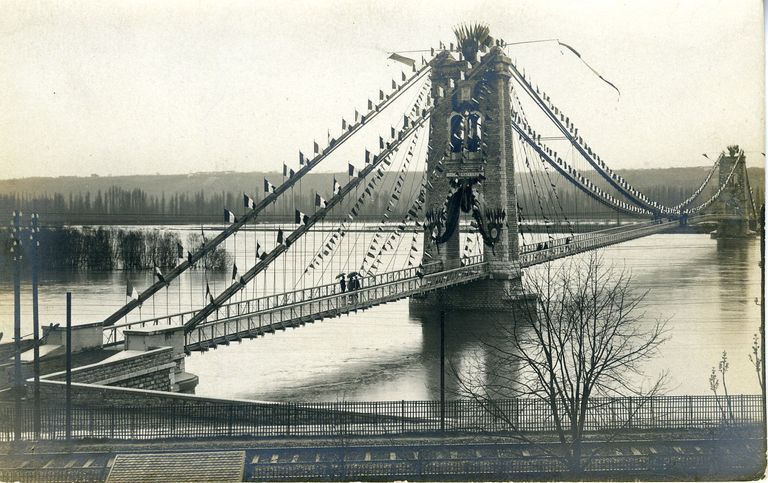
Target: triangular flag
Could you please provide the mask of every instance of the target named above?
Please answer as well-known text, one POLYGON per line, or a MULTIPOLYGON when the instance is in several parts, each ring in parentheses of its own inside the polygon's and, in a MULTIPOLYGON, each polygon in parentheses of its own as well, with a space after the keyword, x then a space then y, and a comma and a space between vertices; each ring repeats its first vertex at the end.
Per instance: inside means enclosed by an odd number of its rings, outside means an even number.
POLYGON ((166 283, 166 281, 162 273, 157 265, 154 265, 154 273, 160 282, 166 283))
POLYGON ((238 273, 236 263, 233 263, 232 277, 232 281, 237 281, 237 277, 238 273))
POLYGON ((127 286, 127 290, 126 295, 130 298, 134 300, 138 300, 139 298, 139 294, 136 288, 129 282, 127 286))
POLYGON ((244 207, 251 209, 255 209, 255 201, 246 194, 244 193, 243 195, 244 207))
POLYGON ((334 176, 333 181, 333 194, 334 196, 340 193, 341 191, 341 186, 338 182, 334 176))
POLYGON ((298 224, 306 224, 309 218, 304 213, 297 209, 295 211, 295 223, 298 224))

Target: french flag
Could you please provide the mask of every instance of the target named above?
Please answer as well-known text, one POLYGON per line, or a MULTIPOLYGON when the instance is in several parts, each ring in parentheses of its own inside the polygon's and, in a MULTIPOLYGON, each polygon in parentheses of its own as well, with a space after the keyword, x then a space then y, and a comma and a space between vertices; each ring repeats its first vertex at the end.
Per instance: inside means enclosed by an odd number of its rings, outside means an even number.
POLYGON ((251 209, 255 209, 255 201, 246 194, 244 193, 243 195, 244 207, 251 209))

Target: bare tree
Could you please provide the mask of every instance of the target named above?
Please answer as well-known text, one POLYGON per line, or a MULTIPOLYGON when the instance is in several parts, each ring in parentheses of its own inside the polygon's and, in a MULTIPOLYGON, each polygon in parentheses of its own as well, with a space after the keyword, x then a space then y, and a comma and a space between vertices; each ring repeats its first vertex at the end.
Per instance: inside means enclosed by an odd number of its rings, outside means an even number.
POLYGON ((764 381, 762 374, 764 369, 764 365, 761 356, 762 351, 761 348, 761 341, 759 336, 755 333, 753 337, 752 353, 748 357, 752 365, 754 366, 759 384, 763 393, 765 392, 764 381))
POLYGON ((734 422, 734 415, 726 380, 726 375, 729 369, 729 364, 726 350, 723 351, 718 366, 717 370, 713 367, 709 378, 710 388, 716 398, 715 400, 720 411, 724 422, 734 422), (718 371, 722 380, 723 390, 725 398, 727 409, 723 407, 719 397, 718 396, 718 389, 720 384, 720 380, 717 375, 718 371))
POLYGON ((594 253, 585 259, 574 260, 558 268, 549 263, 541 273, 527 273, 524 284, 526 291, 536 295, 537 299, 524 306, 497 329, 493 340, 484 340, 486 359, 464 374, 455 373, 464 396, 476 401, 495 420, 501 420, 513 437, 535 444, 543 451, 564 461, 572 475, 581 473, 593 455, 581 454, 588 413, 602 403, 596 396, 640 396, 633 407, 622 412, 622 421, 606 429, 610 441, 630 421, 646 398, 659 392, 666 374, 662 374, 652 382, 646 383, 641 370, 641 363, 653 356, 665 338, 665 320, 647 320, 640 307, 647 293, 633 291, 629 272, 606 265, 599 254, 594 253), (541 408, 554 427, 558 443, 544 445, 542 439, 536 440, 518 411, 521 403, 541 408))

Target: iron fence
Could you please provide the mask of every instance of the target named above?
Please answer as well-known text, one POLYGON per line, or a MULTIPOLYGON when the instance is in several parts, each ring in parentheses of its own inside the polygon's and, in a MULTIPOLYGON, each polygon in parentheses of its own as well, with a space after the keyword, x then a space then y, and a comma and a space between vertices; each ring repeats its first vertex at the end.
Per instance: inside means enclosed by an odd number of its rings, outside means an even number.
MULTIPOLYGON (((440 432, 442 423, 448 433, 508 432, 512 430, 527 432, 553 432, 556 424, 545 401, 526 399, 495 401, 492 407, 468 400, 446 401, 444 424, 440 417, 440 401, 392 401, 270 404, 262 403, 180 400, 162 405, 78 405, 72 408, 72 438, 77 439, 93 438, 114 439, 159 439, 170 438, 311 436, 334 437, 376 435, 427 434, 440 432)), ((730 396, 669 396, 646 398, 594 398, 588 411, 585 431, 594 432, 622 429, 647 430, 678 430, 754 426, 762 423, 762 395, 737 395, 730 396)), ((7 441, 14 439, 14 422, 20 417, 23 439, 61 440, 66 438, 67 413, 63 404, 45 403, 41 410, 41 428, 38 436, 34 431, 35 414, 31 404, 25 405, 18 414, 13 403, 0 403, 0 440, 7 441)))

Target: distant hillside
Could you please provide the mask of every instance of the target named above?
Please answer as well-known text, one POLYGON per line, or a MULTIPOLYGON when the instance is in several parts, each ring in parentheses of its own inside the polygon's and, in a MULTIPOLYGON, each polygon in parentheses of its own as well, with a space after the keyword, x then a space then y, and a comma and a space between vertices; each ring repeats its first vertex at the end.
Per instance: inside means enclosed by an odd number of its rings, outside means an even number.
MULTIPOLYGON (((100 177, 46 177, 0 180, 0 209, 7 213, 16 208, 26 211, 35 210, 49 223, 82 223, 86 224, 220 222, 225 207, 238 214, 243 212, 242 194, 247 193, 258 201, 262 198, 264 177, 277 186, 284 180, 280 173, 248 172, 212 172, 183 175, 147 175, 100 177)), ((541 191, 554 184, 558 199, 551 202, 562 204, 562 211, 571 216, 612 216, 606 209, 589 200, 561 177, 553 174, 551 179, 541 172, 523 172, 516 175, 520 205, 529 218, 540 218, 539 200, 534 189, 534 184, 541 191)), ((709 167, 620 170, 623 176, 652 199, 668 204, 677 204, 697 188, 708 172, 709 167)), ((265 215, 291 218, 294 208, 307 212, 313 212, 315 193, 330 199, 334 175, 343 185, 348 179, 347 173, 329 174, 308 174, 301 182, 301 190, 295 189, 292 199, 268 210, 265 215)), ((359 213, 364 218, 376 218, 385 212, 396 174, 389 172, 380 185, 385 188, 377 190, 359 213)), ((393 216, 404 214, 409 208, 407 201, 418 188, 423 173, 408 172, 404 183, 402 200, 393 210, 393 216)), ((749 168, 750 182, 758 205, 764 198, 764 168, 749 168)), ((585 173, 600 185, 604 183, 585 173)))

